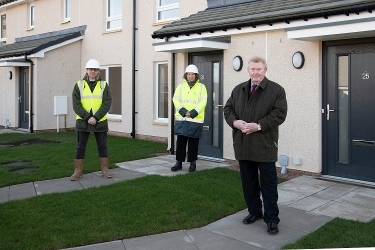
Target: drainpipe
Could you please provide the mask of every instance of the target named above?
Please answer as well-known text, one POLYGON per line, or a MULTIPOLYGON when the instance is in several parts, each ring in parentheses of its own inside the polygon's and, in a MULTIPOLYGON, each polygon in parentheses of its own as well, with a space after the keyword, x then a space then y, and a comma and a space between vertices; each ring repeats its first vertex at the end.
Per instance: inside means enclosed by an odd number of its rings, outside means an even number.
MULTIPOLYGON (((175 151, 174 149, 175 145, 174 128, 174 123, 175 119, 174 114, 174 105, 171 97, 171 135, 170 133, 171 139, 171 146, 170 151, 169 149, 171 155, 174 155, 175 151)), ((176 53, 172 53, 171 60, 171 70, 172 68, 171 77, 171 96, 172 98, 174 93, 175 87, 175 61, 176 53)))
POLYGON ((30 84, 30 109, 29 107, 30 113, 30 132, 33 133, 33 66, 34 64, 32 60, 28 58, 27 59, 27 55, 25 55, 25 61, 29 62, 30 64, 29 78, 30 84))
POLYGON ((137 31, 136 24, 136 0, 133 0, 133 18, 132 37, 132 130, 131 134, 132 138, 135 138, 135 113, 136 115, 135 106, 135 74, 137 70, 135 69, 135 65, 136 47, 135 49, 136 41, 136 29, 137 31))

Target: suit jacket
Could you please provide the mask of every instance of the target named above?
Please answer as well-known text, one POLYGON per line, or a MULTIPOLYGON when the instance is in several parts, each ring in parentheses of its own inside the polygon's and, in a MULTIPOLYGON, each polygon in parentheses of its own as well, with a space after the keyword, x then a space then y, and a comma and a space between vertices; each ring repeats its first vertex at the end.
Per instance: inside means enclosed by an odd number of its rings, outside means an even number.
POLYGON ((279 125, 285 121, 287 113, 287 102, 284 88, 274 82, 264 78, 251 98, 249 98, 250 86, 250 80, 239 84, 233 90, 224 107, 224 116, 228 125, 232 127, 233 144, 236 160, 247 160, 261 162, 276 162, 278 158, 277 156, 278 150, 278 140, 279 134, 278 129, 279 125), (255 132, 248 135, 242 133, 242 131, 233 127, 233 120, 243 120, 246 122, 253 122, 261 124, 261 131, 255 132))

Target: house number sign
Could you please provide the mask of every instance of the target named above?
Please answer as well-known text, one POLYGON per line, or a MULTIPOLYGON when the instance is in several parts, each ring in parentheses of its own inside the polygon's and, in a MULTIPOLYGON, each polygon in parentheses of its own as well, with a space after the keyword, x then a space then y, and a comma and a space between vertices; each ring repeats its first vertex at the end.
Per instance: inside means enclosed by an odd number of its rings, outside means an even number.
POLYGON ((369 79, 370 78, 369 73, 365 71, 362 75, 362 79, 369 79))

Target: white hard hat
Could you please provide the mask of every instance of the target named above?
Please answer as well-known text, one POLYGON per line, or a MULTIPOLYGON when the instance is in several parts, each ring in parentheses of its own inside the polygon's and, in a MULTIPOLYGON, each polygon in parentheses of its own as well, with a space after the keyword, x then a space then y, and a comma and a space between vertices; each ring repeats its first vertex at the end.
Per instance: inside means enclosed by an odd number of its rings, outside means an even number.
POLYGON ((195 65, 191 64, 192 65, 188 65, 185 71, 185 73, 189 73, 187 72, 191 73, 195 73, 198 74, 198 69, 195 65))
POLYGON ((98 61, 94 59, 90 59, 86 64, 86 69, 89 68, 100 69, 100 65, 98 61))

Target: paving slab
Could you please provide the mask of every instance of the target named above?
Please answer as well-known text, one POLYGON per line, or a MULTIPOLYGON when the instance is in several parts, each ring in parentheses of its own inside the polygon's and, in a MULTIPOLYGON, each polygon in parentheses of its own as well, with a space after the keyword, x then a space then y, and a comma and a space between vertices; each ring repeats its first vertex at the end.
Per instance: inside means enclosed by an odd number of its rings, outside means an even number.
MULTIPOLYGON (((185 231, 186 235, 191 239, 199 250, 226 250, 230 249, 237 250, 259 250, 263 249, 263 248, 249 244, 249 243, 244 242, 216 233, 204 229, 196 228, 198 229, 193 229, 185 231)), ((171 245, 171 247, 167 249, 174 249, 171 245)))
POLYGON ((72 181, 67 177, 63 178, 50 180, 40 181, 38 181, 34 182, 34 184, 37 195, 41 195, 45 194, 56 193, 68 192, 76 190, 80 190, 84 188, 83 187, 78 181, 72 181))
POLYGON ((110 250, 126 250, 126 248, 124 246, 122 241, 120 240, 116 240, 118 241, 114 241, 102 243, 85 246, 72 248, 68 248, 65 250, 110 250))
POLYGON ((278 190, 279 190, 301 194, 307 196, 317 193, 329 187, 334 185, 336 183, 333 183, 317 179, 312 177, 308 177, 302 176, 282 183, 278 186, 278 190))
POLYGON ((323 199, 311 196, 308 196, 308 197, 301 199, 289 205, 291 207, 299 209, 306 211, 311 211, 331 201, 329 200, 323 199))
POLYGON ((186 250, 196 250, 198 249, 194 243, 186 234, 183 230, 179 231, 175 231, 162 234, 158 234, 154 235, 135 238, 127 239, 123 240, 126 250, 167 250, 171 249, 186 250))
POLYGON ((331 200, 338 199, 336 198, 341 197, 346 194, 356 189, 357 187, 347 185, 347 187, 346 187, 342 185, 334 185, 312 195, 312 197, 318 198, 330 201, 331 200))
POLYGON ((355 220, 364 222, 368 222, 375 218, 375 209, 366 208, 347 203, 343 202, 332 201, 310 212, 314 212, 313 213, 325 215, 333 217, 338 217, 351 220, 355 220))
POLYGON ((374 208, 375 200, 375 191, 374 189, 362 188, 358 188, 336 199, 336 201, 344 202, 352 204, 358 206, 370 208, 374 208))
POLYGON ((3 187, 5 188, 0 188, 0 203, 7 202, 9 199, 9 189, 11 188, 7 187, 3 187))
POLYGON ((10 186, 9 195, 9 200, 16 200, 28 198, 38 195, 36 193, 36 191, 33 183, 24 183, 26 184, 22 184, 10 186))
POLYGON ((266 224, 261 219, 252 224, 248 225, 243 224, 242 220, 248 213, 246 209, 217 221, 207 226, 203 227, 203 229, 211 231, 248 244, 263 249, 280 249, 283 245, 294 242, 303 236, 315 230, 333 218, 325 216, 324 217, 316 215, 296 209, 283 206, 279 206, 280 214, 279 233, 276 235, 269 235, 266 230, 267 230, 266 224))

